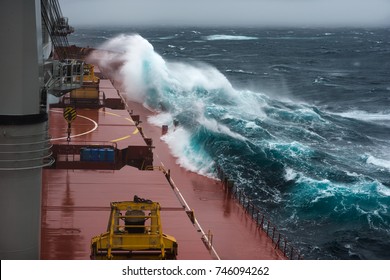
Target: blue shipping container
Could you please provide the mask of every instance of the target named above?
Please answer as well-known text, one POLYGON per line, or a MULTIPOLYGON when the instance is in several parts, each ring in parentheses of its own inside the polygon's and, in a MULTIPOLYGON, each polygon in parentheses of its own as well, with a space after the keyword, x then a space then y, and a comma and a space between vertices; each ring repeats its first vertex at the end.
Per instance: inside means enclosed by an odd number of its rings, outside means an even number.
POLYGON ((91 151, 91 156, 90 160, 93 161, 99 161, 99 149, 97 148, 92 148, 91 151))
POLYGON ((106 154, 105 149, 101 148, 98 149, 99 157, 99 161, 106 161, 106 154))
POLYGON ((80 160, 83 161, 90 161, 91 159, 91 149, 87 148, 81 148, 80 153, 80 160))
POLYGON ((106 149, 106 161, 111 162, 115 162, 115 156, 114 149, 106 149))
POLYGON ((80 151, 80 160, 83 161, 92 161, 109 162, 114 163, 115 161, 115 150, 111 148, 81 148, 80 151))

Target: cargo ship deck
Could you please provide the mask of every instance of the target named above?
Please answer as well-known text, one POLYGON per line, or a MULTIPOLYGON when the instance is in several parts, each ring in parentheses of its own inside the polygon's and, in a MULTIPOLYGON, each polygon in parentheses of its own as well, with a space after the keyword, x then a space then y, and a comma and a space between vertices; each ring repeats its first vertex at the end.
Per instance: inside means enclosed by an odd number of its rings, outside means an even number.
POLYGON ((71 132, 68 140, 68 122, 64 119, 62 106, 51 106, 49 116, 49 131, 52 137, 53 151, 56 162, 52 167, 43 170, 41 233, 41 259, 90 259, 90 239, 105 231, 110 211, 110 202, 115 201, 131 200, 134 195, 159 202, 161 206, 162 226, 164 233, 174 236, 178 243, 178 259, 186 260, 195 259, 262 259, 273 260, 287 258, 275 246, 267 235, 256 224, 238 203, 229 197, 220 182, 188 171, 178 165, 175 158, 171 155, 168 146, 160 138, 162 133, 161 128, 150 125, 147 121, 147 116, 154 114, 138 103, 130 102, 123 103, 123 99, 110 80, 102 78, 100 82, 100 90, 105 93, 99 106, 88 108, 76 108, 77 118, 71 122, 71 132), (92 158, 83 158, 83 151, 90 147, 90 153, 96 145, 102 148, 95 152, 115 151, 115 160, 96 161, 92 158), (152 159, 142 160, 148 157, 152 149, 153 164, 147 163, 152 159), (195 224, 190 218, 192 212, 195 217, 195 224))

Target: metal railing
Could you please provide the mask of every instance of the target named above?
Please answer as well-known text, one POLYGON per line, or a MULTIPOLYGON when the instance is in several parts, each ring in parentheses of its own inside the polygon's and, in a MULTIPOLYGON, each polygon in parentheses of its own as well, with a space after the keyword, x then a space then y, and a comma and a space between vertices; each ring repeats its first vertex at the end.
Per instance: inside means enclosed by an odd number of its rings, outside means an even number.
POLYGON ((55 163, 54 167, 58 168, 79 169, 93 166, 94 169, 114 170, 117 169, 118 161, 117 144, 112 142, 98 141, 74 141, 71 143, 60 142, 54 144, 52 149, 54 158, 56 163, 55 163), (89 152, 82 153, 82 149, 90 149, 89 152), (110 149, 111 156, 108 155, 107 149, 110 149), (86 157, 90 155, 90 158, 86 157))
POLYGON ((303 257, 298 249, 294 248, 294 246, 290 244, 287 239, 277 228, 271 221, 257 206, 252 203, 251 199, 247 196, 243 190, 235 186, 233 180, 229 179, 220 167, 217 167, 217 173, 218 177, 221 181, 226 191, 230 194, 233 199, 236 199, 246 212, 252 219, 261 230, 267 234, 267 235, 272 241, 274 245, 274 248, 279 250, 283 253, 286 258, 293 260, 299 260, 303 259, 303 257))
POLYGON ((17 136, 10 136, 9 134, 7 138, 15 140, 14 143, 8 143, 0 144, 0 171, 23 170, 35 169, 50 166, 54 163, 51 150, 52 146, 50 142, 50 138, 42 134, 46 139, 41 139, 37 141, 28 142, 24 142, 18 143, 17 140, 23 140, 24 138, 28 139, 29 137, 40 136, 41 134, 17 136))
POLYGON ((60 62, 58 61, 52 61, 51 63, 47 63, 47 65, 45 68, 46 81, 45 86, 49 91, 52 94, 59 97, 72 90, 80 88, 83 82, 83 76, 84 62, 75 60, 66 59, 60 62))

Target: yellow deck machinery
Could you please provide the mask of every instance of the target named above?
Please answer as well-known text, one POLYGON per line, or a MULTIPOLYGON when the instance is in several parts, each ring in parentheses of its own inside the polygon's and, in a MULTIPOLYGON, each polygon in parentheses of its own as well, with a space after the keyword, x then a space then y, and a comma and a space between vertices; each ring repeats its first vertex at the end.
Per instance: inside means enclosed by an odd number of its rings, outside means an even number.
POLYGON ((98 103, 100 98, 99 93, 99 83, 100 79, 94 75, 94 66, 90 64, 84 64, 84 73, 81 88, 77 89, 71 91, 70 95, 71 103, 78 103, 82 102, 93 103, 93 102, 98 103))
POLYGON ((91 243, 91 259, 176 259, 178 246, 175 238, 166 234, 162 233, 159 203, 143 199, 135 196, 133 201, 111 202, 111 211, 108 224, 107 232, 92 238, 91 243))

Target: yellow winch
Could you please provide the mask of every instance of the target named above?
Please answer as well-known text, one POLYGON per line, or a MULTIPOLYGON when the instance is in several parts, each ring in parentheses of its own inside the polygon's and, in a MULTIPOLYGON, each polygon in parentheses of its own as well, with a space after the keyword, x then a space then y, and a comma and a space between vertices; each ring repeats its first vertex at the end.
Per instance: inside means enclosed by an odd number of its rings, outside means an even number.
POLYGON ((159 203, 143 199, 135 196, 133 201, 111 202, 111 211, 107 231, 101 235, 93 237, 91 243, 91 259, 176 259, 178 251, 178 245, 174 237, 167 235, 162 232, 162 228, 160 214, 160 207, 159 203))

